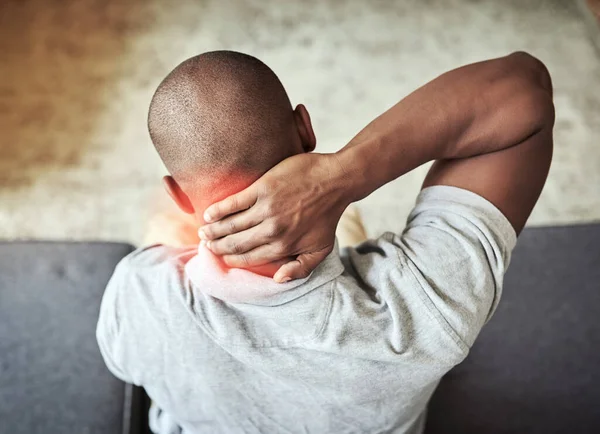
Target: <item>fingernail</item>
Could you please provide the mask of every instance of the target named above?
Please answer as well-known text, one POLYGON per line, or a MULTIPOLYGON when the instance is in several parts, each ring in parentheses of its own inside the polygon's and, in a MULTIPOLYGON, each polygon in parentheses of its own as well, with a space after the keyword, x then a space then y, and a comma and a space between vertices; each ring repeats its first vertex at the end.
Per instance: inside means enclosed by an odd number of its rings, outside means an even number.
POLYGON ((201 240, 205 240, 206 239, 206 235, 204 231, 203 230, 199 230, 198 234, 201 240))
POLYGON ((290 277, 286 277, 282 279, 281 282, 281 283, 285 283, 290 281, 293 279, 290 277))
POLYGON ((211 243, 212 245, 211 241, 206 241, 206 247, 209 249, 211 249, 211 243))
POLYGON ((206 222, 210 222, 212 219, 212 218, 206 211, 203 216, 203 218, 206 222))
POLYGON ((206 246, 206 242, 205 240, 201 240, 200 243, 200 245, 205 247, 206 246))

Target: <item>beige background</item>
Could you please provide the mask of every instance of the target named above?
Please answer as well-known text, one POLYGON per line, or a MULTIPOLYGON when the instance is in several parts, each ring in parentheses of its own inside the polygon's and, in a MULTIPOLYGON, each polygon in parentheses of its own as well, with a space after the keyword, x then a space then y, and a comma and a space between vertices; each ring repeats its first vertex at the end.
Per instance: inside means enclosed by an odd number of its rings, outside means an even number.
MULTIPOLYGON (((212 49, 234 49, 258 56, 274 69, 288 89, 294 103, 304 102, 312 113, 320 150, 328 153, 342 147, 366 123, 415 88, 449 68, 523 48, 547 63, 554 79, 557 114, 554 161, 546 188, 531 218, 532 225, 600 220, 600 63, 577 5, 568 0, 524 1, 319 1, 235 0, 177 1, 44 1, 2 2, 0 24, 0 238, 99 239, 139 242, 150 195, 164 171, 150 143, 145 127, 146 110, 153 90, 170 69, 189 56, 212 49)), ((381 189, 359 204, 372 237, 387 229, 401 229, 424 174, 423 167, 381 189)))

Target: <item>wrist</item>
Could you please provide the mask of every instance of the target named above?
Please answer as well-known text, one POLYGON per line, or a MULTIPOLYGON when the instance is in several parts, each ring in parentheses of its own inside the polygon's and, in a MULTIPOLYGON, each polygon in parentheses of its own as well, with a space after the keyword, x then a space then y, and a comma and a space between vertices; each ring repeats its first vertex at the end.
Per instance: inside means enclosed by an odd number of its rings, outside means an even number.
POLYGON ((352 143, 333 154, 332 153, 340 172, 338 183, 342 186, 347 204, 361 200, 371 194, 378 186, 375 178, 376 172, 368 168, 370 167, 372 155, 377 154, 376 145, 368 143, 352 143))
POLYGON ((349 181, 349 177, 344 168, 339 161, 336 153, 330 154, 320 154, 324 176, 319 177, 322 181, 320 190, 320 194, 327 198, 327 201, 331 209, 335 209, 341 212, 355 200, 352 193, 352 185, 349 181))

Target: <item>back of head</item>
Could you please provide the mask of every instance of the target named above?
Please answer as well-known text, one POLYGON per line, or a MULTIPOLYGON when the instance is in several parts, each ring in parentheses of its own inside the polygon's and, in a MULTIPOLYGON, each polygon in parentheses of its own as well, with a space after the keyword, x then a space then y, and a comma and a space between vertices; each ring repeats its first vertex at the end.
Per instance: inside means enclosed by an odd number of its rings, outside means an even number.
POLYGON ((295 153, 299 140, 291 104, 283 86, 272 70, 259 60, 249 55, 230 51, 214 51, 195 56, 178 65, 161 83, 153 96, 149 111, 148 124, 151 138, 159 154, 170 173, 191 198, 209 194, 213 197, 233 192, 227 186, 249 184, 279 162, 295 153))

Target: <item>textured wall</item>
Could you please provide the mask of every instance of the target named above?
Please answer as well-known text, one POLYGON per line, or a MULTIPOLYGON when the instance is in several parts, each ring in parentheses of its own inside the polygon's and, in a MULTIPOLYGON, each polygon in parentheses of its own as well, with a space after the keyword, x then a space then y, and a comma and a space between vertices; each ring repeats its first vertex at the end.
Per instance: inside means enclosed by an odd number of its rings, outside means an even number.
MULTIPOLYGON (((248 52, 261 58, 279 74, 294 103, 304 102, 312 113, 321 152, 339 149, 366 123, 415 88, 448 69, 467 63, 524 48, 544 60, 553 74, 557 112, 555 158, 546 187, 529 223, 536 224, 600 220, 600 65, 577 7, 567 0, 527 1, 301 1, 253 0, 157 1, 2 1, 0 29, 0 239, 18 237, 128 240, 138 243, 150 196, 164 170, 149 141, 145 124, 148 103, 155 86, 176 63, 202 51, 225 48, 248 52)), ((360 204, 370 235, 401 228, 424 175, 423 168, 379 190, 360 204)))

